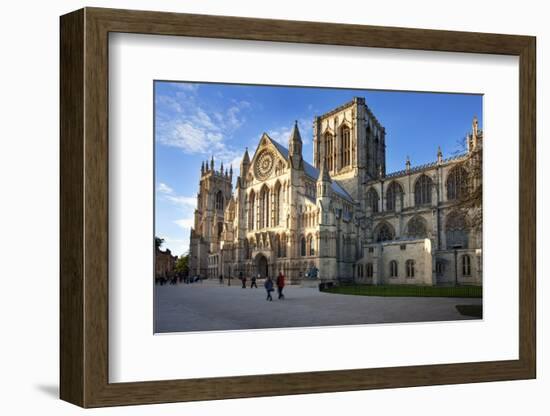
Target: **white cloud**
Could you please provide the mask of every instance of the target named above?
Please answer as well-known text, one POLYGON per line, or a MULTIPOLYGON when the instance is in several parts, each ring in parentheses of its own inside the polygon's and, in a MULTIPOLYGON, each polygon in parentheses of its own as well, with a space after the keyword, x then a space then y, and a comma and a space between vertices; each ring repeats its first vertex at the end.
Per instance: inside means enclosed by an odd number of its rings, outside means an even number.
POLYGON ((184 218, 176 220, 173 222, 176 224, 180 227, 186 230, 189 230, 194 224, 194 220, 191 216, 191 218, 184 218))
POLYGON ((219 124, 214 124, 211 119, 209 115, 203 110, 201 108, 197 108, 196 113, 190 118, 196 125, 204 128, 210 130, 218 132, 220 129, 219 124))
MULTIPOLYGON (((291 124, 284 126, 279 127, 268 131, 268 135, 272 138, 286 147, 288 147, 288 141, 295 123, 291 123, 291 124)), ((312 134, 311 119, 302 118, 298 120, 298 126, 302 140, 304 145, 311 143, 312 134)))
POLYGON ((171 194, 173 193, 173 189, 164 183, 160 182, 158 186, 158 191, 161 193, 167 194, 171 194))
POLYGON ((196 197, 192 196, 188 196, 178 195, 174 192, 173 188, 166 184, 162 182, 160 182, 157 187, 158 192, 163 195, 163 199, 169 201, 174 204, 184 209, 195 208, 197 202, 196 197))
POLYGON ((171 82, 170 85, 171 86, 183 91, 196 92, 199 88, 199 84, 194 83, 180 82, 171 82))
POLYGON ((249 108, 251 108, 251 103, 245 100, 242 100, 238 101, 233 99, 232 102, 237 106, 242 109, 249 108))
POLYGON ((233 168, 233 176, 235 177, 237 173, 237 172, 240 168, 240 164, 242 160, 244 152, 242 154, 240 153, 236 153, 234 157, 229 163, 233 168))
POLYGON ((158 109, 158 106, 163 106, 174 112, 179 113, 183 111, 183 109, 180 103, 172 97, 164 95, 158 95, 156 103, 158 109))
POLYGON ((199 154, 207 156, 215 155, 217 160, 223 162, 226 166, 242 156, 242 150, 234 148, 227 143, 233 135, 247 120, 242 111, 251 108, 250 102, 233 100, 228 108, 211 111, 195 104, 193 96, 182 92, 176 94, 178 101, 171 97, 160 96, 157 101, 159 105, 157 119, 157 139, 160 144, 177 148, 188 154, 199 154), (171 113, 165 111, 170 109, 171 113))
POLYGON ((282 144, 286 147, 288 146, 288 141, 292 130, 291 126, 290 128, 285 126, 270 130, 267 132, 270 137, 276 141, 282 144))
POLYGON ((168 236, 160 234, 159 237, 164 239, 163 248, 169 248, 173 255, 181 256, 185 254, 189 251, 189 238, 184 239, 172 238, 168 236))
POLYGON ((230 128, 235 129, 239 128, 246 120, 245 118, 239 118, 239 114, 241 110, 238 106, 233 106, 228 109, 226 113, 226 117, 225 122, 230 128))
POLYGON ((189 121, 174 121, 167 126, 168 132, 159 138, 160 143, 164 145, 179 148, 186 153, 193 154, 211 154, 212 150, 218 149, 220 150, 225 147, 222 136, 218 131, 206 128, 198 123, 189 121))
POLYGON ((196 197, 190 197, 175 195, 168 195, 167 194, 166 199, 175 204, 178 205, 183 208, 194 208, 196 205, 197 201, 196 197))
POLYGON ((171 186, 163 182, 159 182, 157 186, 157 198, 161 201, 167 202, 174 206, 172 209, 166 210, 164 215, 168 215, 167 221, 177 225, 181 230, 172 226, 173 232, 169 231, 172 235, 182 236, 179 238, 175 238, 159 233, 158 236, 165 239, 165 247, 170 249, 174 255, 181 255, 188 251, 189 247, 189 241, 190 231, 194 224, 194 220, 193 213, 197 202, 196 197, 180 195, 177 194, 171 186), (175 220, 180 216, 185 216, 175 220))

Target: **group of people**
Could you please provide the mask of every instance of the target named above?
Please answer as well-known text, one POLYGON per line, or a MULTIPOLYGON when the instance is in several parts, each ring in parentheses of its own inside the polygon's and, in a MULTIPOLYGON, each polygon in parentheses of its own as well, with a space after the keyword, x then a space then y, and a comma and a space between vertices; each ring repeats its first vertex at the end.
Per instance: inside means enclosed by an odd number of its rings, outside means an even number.
MULTIPOLYGON (((256 276, 253 275, 251 278, 251 283, 250 288, 257 288, 257 278, 259 279, 260 278, 260 274, 256 279, 256 276)), ((240 277, 239 277, 242 283, 242 287, 243 289, 246 288, 246 284, 247 280, 245 276, 242 275, 242 272, 240 277)))
MULTIPOLYGON (((280 271, 275 283, 272 278, 268 276, 264 284, 267 294, 266 301, 272 301, 273 299, 271 294, 276 286, 278 293, 278 299, 284 299, 283 290, 285 286, 285 275, 280 271)), ((257 283, 257 279, 262 278, 258 273, 257 278, 254 274, 251 278, 250 288, 258 288, 257 283)), ((241 271, 239 278, 242 284, 242 288, 246 289, 247 279, 241 271)), ((219 275, 219 279, 220 285, 223 284, 223 275, 219 275)), ((232 285, 231 284, 231 278, 229 275, 228 280, 228 286, 232 285)))
MULTIPOLYGON (((284 273, 280 272, 276 280, 276 284, 278 293, 278 299, 284 299, 283 288, 284 290, 285 282, 285 278, 284 273)), ((269 301, 273 301, 271 293, 272 292, 274 291, 274 283, 272 279, 268 276, 264 284, 264 286, 267 292, 267 296, 266 300, 269 301)))
POLYGON ((166 276, 155 276, 155 283, 162 286, 168 284, 175 285, 179 283, 191 283, 199 281, 203 282, 199 276, 189 276, 182 273, 176 272, 166 276))

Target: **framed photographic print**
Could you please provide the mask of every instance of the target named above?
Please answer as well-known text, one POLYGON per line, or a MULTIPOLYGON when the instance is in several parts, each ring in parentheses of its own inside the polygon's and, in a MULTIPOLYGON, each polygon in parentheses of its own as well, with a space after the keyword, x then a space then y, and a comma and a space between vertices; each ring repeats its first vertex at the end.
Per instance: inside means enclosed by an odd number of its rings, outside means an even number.
POLYGON ((536 373, 535 294, 535 37, 105 9, 85 8, 61 17, 61 399, 85 407, 265 396, 534 378, 536 373))

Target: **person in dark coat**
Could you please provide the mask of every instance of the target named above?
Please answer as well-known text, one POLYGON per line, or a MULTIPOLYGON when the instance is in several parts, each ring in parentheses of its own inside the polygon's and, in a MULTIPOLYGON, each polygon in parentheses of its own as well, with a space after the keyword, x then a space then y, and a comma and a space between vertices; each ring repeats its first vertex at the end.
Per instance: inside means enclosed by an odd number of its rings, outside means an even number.
POLYGON ((272 297, 271 292, 274 290, 273 285, 274 287, 272 279, 269 277, 265 280, 264 286, 267 292, 267 296, 266 300, 268 301, 272 301, 272 297))
POLYGON ((221 273, 219 276, 219 282, 221 286, 223 283, 223 276, 221 273))
POLYGON ((277 284, 278 295, 278 299, 284 299, 283 290, 283 289, 285 285, 285 277, 281 270, 281 272, 278 275, 276 284, 277 284))
POLYGON ((257 276, 252 275, 251 280, 251 286, 249 287, 253 288, 253 287, 257 288, 256 277, 257 276))
POLYGON ((244 277, 241 271, 240 277, 242 282, 242 288, 246 288, 246 282, 247 280, 245 276, 244 277))

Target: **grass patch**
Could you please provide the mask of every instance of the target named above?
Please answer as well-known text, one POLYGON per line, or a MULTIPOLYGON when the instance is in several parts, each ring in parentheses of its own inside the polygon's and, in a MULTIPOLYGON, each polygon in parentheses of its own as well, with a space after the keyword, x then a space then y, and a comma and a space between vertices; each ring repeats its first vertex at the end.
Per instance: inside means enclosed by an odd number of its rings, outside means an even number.
POLYGON ((482 286, 429 286, 407 285, 343 285, 330 288, 324 290, 324 292, 341 294, 365 296, 408 297, 451 297, 474 298, 482 298, 482 286))
POLYGON ((482 305, 456 305, 456 308, 461 315, 477 318, 481 319, 482 317, 482 305))

